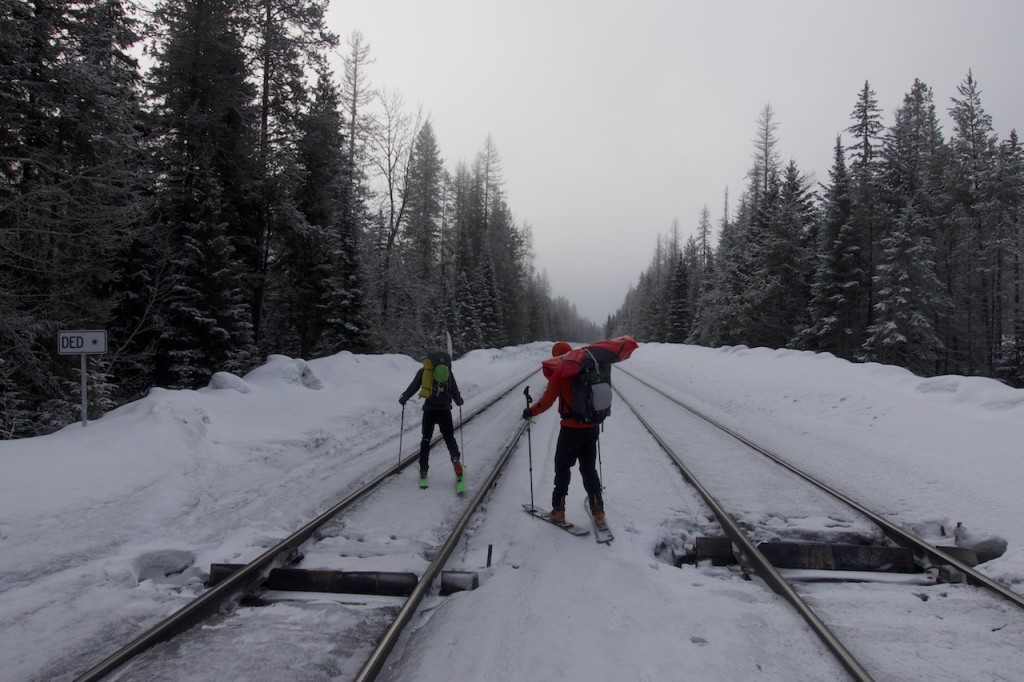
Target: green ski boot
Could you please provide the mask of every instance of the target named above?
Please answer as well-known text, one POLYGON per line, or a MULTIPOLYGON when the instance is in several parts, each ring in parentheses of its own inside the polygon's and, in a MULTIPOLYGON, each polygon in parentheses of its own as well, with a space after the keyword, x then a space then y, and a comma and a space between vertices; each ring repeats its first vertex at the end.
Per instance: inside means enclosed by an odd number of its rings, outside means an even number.
POLYGON ((453 466, 456 476, 456 490, 457 494, 463 494, 466 490, 466 486, 464 469, 460 462, 456 460, 457 461, 453 461, 453 466))

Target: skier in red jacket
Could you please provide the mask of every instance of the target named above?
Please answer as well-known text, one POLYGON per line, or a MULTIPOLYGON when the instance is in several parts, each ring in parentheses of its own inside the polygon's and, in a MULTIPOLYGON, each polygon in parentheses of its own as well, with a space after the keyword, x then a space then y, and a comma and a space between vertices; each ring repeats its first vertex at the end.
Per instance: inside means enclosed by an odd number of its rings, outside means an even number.
MULTIPOLYGON (((601 481, 596 468, 597 446, 599 435, 599 425, 577 421, 569 415, 572 409, 572 378, 550 379, 543 394, 536 403, 524 410, 523 419, 529 419, 546 411, 558 399, 561 422, 554 458, 554 485, 552 501, 551 521, 565 522, 565 502, 571 478, 571 468, 578 462, 584 487, 589 497, 590 508, 596 523, 601 524, 605 523, 601 481)), ((560 340, 552 346, 552 357, 558 357, 572 351, 571 345, 560 340)))

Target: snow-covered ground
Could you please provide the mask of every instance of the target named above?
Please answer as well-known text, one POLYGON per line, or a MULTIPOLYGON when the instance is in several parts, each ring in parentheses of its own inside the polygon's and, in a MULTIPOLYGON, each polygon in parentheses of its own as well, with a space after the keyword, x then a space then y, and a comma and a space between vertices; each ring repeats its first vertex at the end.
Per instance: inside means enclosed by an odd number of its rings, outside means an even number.
MULTIPOLYGON (((0 680, 72 679, 196 594, 211 563, 250 560, 275 539, 309 521, 364 480, 396 462, 402 412, 396 400, 418 369, 418 360, 398 355, 362 356, 345 353, 308 362, 276 356, 243 378, 221 373, 202 391, 154 391, 143 400, 48 436, 0 444, 0 680)), ((548 503, 557 420, 551 411, 536 419, 528 449, 520 447, 449 567, 480 570, 488 545, 495 553, 480 590, 428 599, 389 661, 384 676, 396 680, 487 679, 491 680, 844 679, 844 673, 771 590, 728 569, 672 565, 661 550, 706 523, 706 511, 624 408, 616 408, 601 439, 606 502, 617 540, 609 547, 567 535, 520 512, 532 486, 539 505, 548 503)), ((990 380, 953 376, 923 379, 895 367, 850 364, 828 355, 759 349, 642 344, 625 367, 746 435, 911 530, 936 539, 960 522, 966 529, 965 545, 1003 548, 1006 552, 979 568, 1021 592, 1024 579, 1023 393, 990 380)), ((877 657, 911 656, 899 679, 1020 679, 1024 673, 1022 613, 997 610, 997 629, 980 617, 973 631, 941 634, 910 619, 881 623, 872 600, 845 586, 807 588, 812 596, 847 601, 838 629, 867 637, 877 657), (936 673, 934 650, 961 646, 965 654, 945 657, 936 673)), ((485 403, 548 357, 549 343, 471 352, 453 364, 468 410, 485 403)), ((294 679, 347 679, 327 662, 335 643, 313 611, 275 605, 304 647, 282 648, 282 669, 302 670, 294 679)), ((435 446, 432 488, 418 491, 412 476, 397 479, 390 513, 375 512, 373 532, 409 526, 411 508, 428 518, 459 505, 445 479, 443 446, 435 446)), ((887 600, 927 601, 935 622, 969 587, 894 587, 887 600)), ((233 679, 274 679, 269 668, 228 660, 217 665, 233 679)), ((418 439, 419 411, 415 400, 405 409, 403 453, 411 453, 418 439)), ((469 471, 487 458, 471 424, 464 433, 469 471)), ((569 517, 583 523, 582 488, 574 471, 569 517)), ((490 424, 518 425, 521 400, 490 424)), ((164 679, 204 679, 201 672, 167 673, 164 679)), ((539 374, 529 382, 535 398, 544 388, 539 374)), ((666 418, 667 404, 645 416, 666 418)), ((262 657, 273 656, 270 644, 258 644, 262 657)))

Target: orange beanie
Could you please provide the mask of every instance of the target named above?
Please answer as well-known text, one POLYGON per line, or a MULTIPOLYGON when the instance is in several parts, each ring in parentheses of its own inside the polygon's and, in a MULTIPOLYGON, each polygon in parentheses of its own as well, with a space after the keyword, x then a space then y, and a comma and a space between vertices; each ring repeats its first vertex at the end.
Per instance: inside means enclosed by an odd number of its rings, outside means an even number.
POLYGON ((564 341, 560 341, 555 343, 552 347, 552 357, 557 357, 569 352, 573 349, 570 344, 564 341))

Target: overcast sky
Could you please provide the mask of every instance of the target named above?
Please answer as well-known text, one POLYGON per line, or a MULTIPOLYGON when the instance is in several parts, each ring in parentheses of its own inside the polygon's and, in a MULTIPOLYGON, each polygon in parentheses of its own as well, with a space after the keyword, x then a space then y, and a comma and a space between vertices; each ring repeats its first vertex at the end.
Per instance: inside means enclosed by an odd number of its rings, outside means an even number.
POLYGON ((932 87, 947 138, 952 130, 945 112, 969 69, 981 87, 983 105, 1001 139, 1024 124, 1024 2, 1009 0, 706 1, 604 0, 331 0, 330 26, 345 42, 353 30, 361 30, 375 60, 367 71, 372 86, 400 92, 411 112, 420 106, 432 121, 446 165, 452 171, 460 160, 471 164, 490 133, 500 155, 507 201, 519 225, 531 225, 537 269, 547 271, 554 295, 567 296, 584 316, 601 323, 622 304, 625 294, 651 260, 658 234, 667 234, 677 218, 684 238, 692 234, 705 204, 716 226, 722 215, 726 188, 734 209, 751 162, 758 115, 767 103, 775 110, 780 155, 827 182, 835 136, 844 132, 864 81, 870 81, 888 125, 916 77, 932 87))

